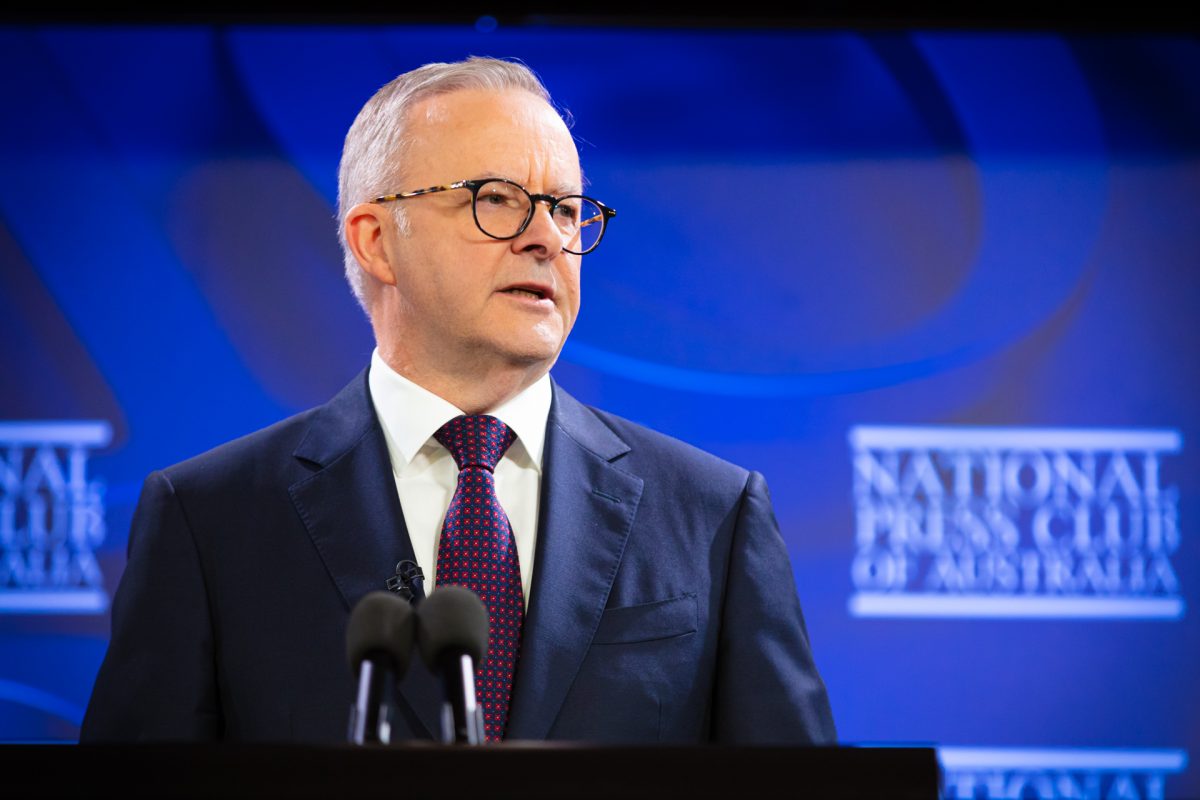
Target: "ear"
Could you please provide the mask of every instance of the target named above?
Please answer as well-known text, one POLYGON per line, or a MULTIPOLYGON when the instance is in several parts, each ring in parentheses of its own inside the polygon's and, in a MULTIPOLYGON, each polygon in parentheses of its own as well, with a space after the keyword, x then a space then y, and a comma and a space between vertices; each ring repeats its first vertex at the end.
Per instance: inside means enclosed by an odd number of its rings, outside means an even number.
POLYGON ((351 208, 345 219, 345 235, 348 246, 364 271, 382 283, 395 286, 396 280, 392 263, 391 249, 388 245, 389 234, 394 230, 395 224, 390 212, 385 207, 375 203, 361 203, 351 208))

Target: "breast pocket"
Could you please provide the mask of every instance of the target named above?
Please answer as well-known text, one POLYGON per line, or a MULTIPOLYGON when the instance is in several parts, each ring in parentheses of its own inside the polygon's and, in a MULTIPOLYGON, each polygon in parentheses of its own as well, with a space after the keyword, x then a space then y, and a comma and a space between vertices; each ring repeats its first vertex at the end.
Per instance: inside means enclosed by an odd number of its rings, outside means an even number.
POLYGON ((696 680, 698 613, 696 595, 690 594, 648 603, 605 609, 587 654, 552 731, 552 738, 631 744, 660 742, 667 722, 667 736, 674 736, 673 721, 679 708, 690 704, 683 697, 702 681, 696 680))
POLYGON ((695 593, 643 604, 605 609, 592 643, 596 645, 624 644, 664 640, 695 633, 697 629, 697 605, 695 593))

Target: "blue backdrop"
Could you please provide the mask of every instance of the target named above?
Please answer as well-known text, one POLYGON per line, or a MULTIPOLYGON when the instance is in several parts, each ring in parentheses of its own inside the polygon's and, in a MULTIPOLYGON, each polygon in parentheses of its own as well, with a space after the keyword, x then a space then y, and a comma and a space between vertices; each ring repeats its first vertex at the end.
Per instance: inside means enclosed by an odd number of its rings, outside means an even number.
MULTIPOLYGON (((1200 748, 1200 530, 1200 341, 1200 45, 1193 36, 900 31, 846 32, 432 27, 162 27, 0 27, 0 419, 25 424, 0 430, 13 522, 1 522, 0 737, 6 740, 73 740, 107 641, 108 617, 36 593, 54 580, 27 570, 36 535, 25 528, 54 486, 31 489, 35 445, 15 445, 28 420, 101 420, 111 426, 111 442, 90 449, 91 508, 104 516, 89 534, 107 595, 119 580, 132 507, 145 474, 327 399, 368 362, 371 332, 343 281, 333 219, 340 142, 359 107, 387 79, 423 63, 475 54, 522 58, 572 116, 591 193, 620 211, 600 250, 583 261, 583 313, 553 375, 579 398, 679 437, 767 475, 819 661, 843 741, 939 744, 958 775, 947 796, 1067 796, 1090 781, 1121 797, 1200 795, 1200 774, 1186 763, 1200 748), (1111 431, 1153 431, 1177 442, 1160 455, 1158 481, 1173 504, 1176 536, 1163 552, 1176 583, 1160 580, 1141 594, 1175 603, 1171 614, 1040 613, 935 613, 854 614, 855 558, 862 548, 852 429, 865 425, 929 432, 980 426, 1010 431, 1082 429, 1105 466, 1122 458, 1111 431)), ((1030 461, 1013 473, 1026 489, 1039 479, 1030 461)), ((1096 598, 1084 585, 1050 594, 1096 598)))

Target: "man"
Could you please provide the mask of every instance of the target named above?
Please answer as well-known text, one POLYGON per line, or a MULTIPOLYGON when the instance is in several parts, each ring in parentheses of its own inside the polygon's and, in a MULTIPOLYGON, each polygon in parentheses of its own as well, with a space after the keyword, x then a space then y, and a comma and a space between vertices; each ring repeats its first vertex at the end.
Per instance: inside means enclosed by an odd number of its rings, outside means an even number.
MULTIPOLYGON (((584 197, 575 143, 538 79, 519 63, 472 58, 459 64, 431 64, 396 78, 366 104, 347 135, 340 175, 339 220, 349 282, 370 318, 378 345, 368 370, 327 404, 148 477, 132 526, 128 568, 113 604, 113 637, 84 722, 82 740, 203 739, 338 741, 344 739, 353 683, 343 657, 346 620, 359 598, 382 587, 399 560, 414 560, 432 581, 469 584, 479 569, 489 578, 476 587, 489 605, 492 643, 481 675, 489 739, 564 739, 618 742, 832 743, 835 735, 825 689, 813 663, 787 557, 761 476, 573 400, 548 375, 579 313, 581 254, 598 245, 611 209, 584 197), (480 466, 460 449, 479 427, 497 463, 480 466), (460 523, 474 501, 485 509, 486 535, 460 523)), ((394 738, 437 735, 439 685, 416 663, 401 684, 394 738)))

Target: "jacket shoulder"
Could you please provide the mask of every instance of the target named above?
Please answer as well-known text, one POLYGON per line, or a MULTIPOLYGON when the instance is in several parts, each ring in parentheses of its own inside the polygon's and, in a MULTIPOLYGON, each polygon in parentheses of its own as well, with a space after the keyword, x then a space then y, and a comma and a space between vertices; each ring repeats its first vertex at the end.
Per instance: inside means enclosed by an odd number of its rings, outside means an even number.
POLYGON ((172 483, 192 483, 204 480, 206 476, 225 475, 250 469, 263 468, 270 464, 277 464, 282 459, 290 458, 306 434, 311 420, 318 409, 309 409, 261 429, 221 444, 209 450, 167 467, 161 470, 172 483))
POLYGON ((750 479, 751 472, 747 469, 681 440, 609 412, 589 406, 583 407, 629 446, 629 453, 614 463, 644 475, 653 475, 670 484, 687 487, 696 492, 734 493, 740 494, 750 479))
POLYGON ((367 384, 367 374, 365 370, 326 404, 301 412, 252 433, 237 438, 160 471, 176 486, 182 484, 199 487, 227 487, 233 484, 260 485, 264 482, 276 483, 281 477, 297 479, 335 460, 378 427, 367 384))

